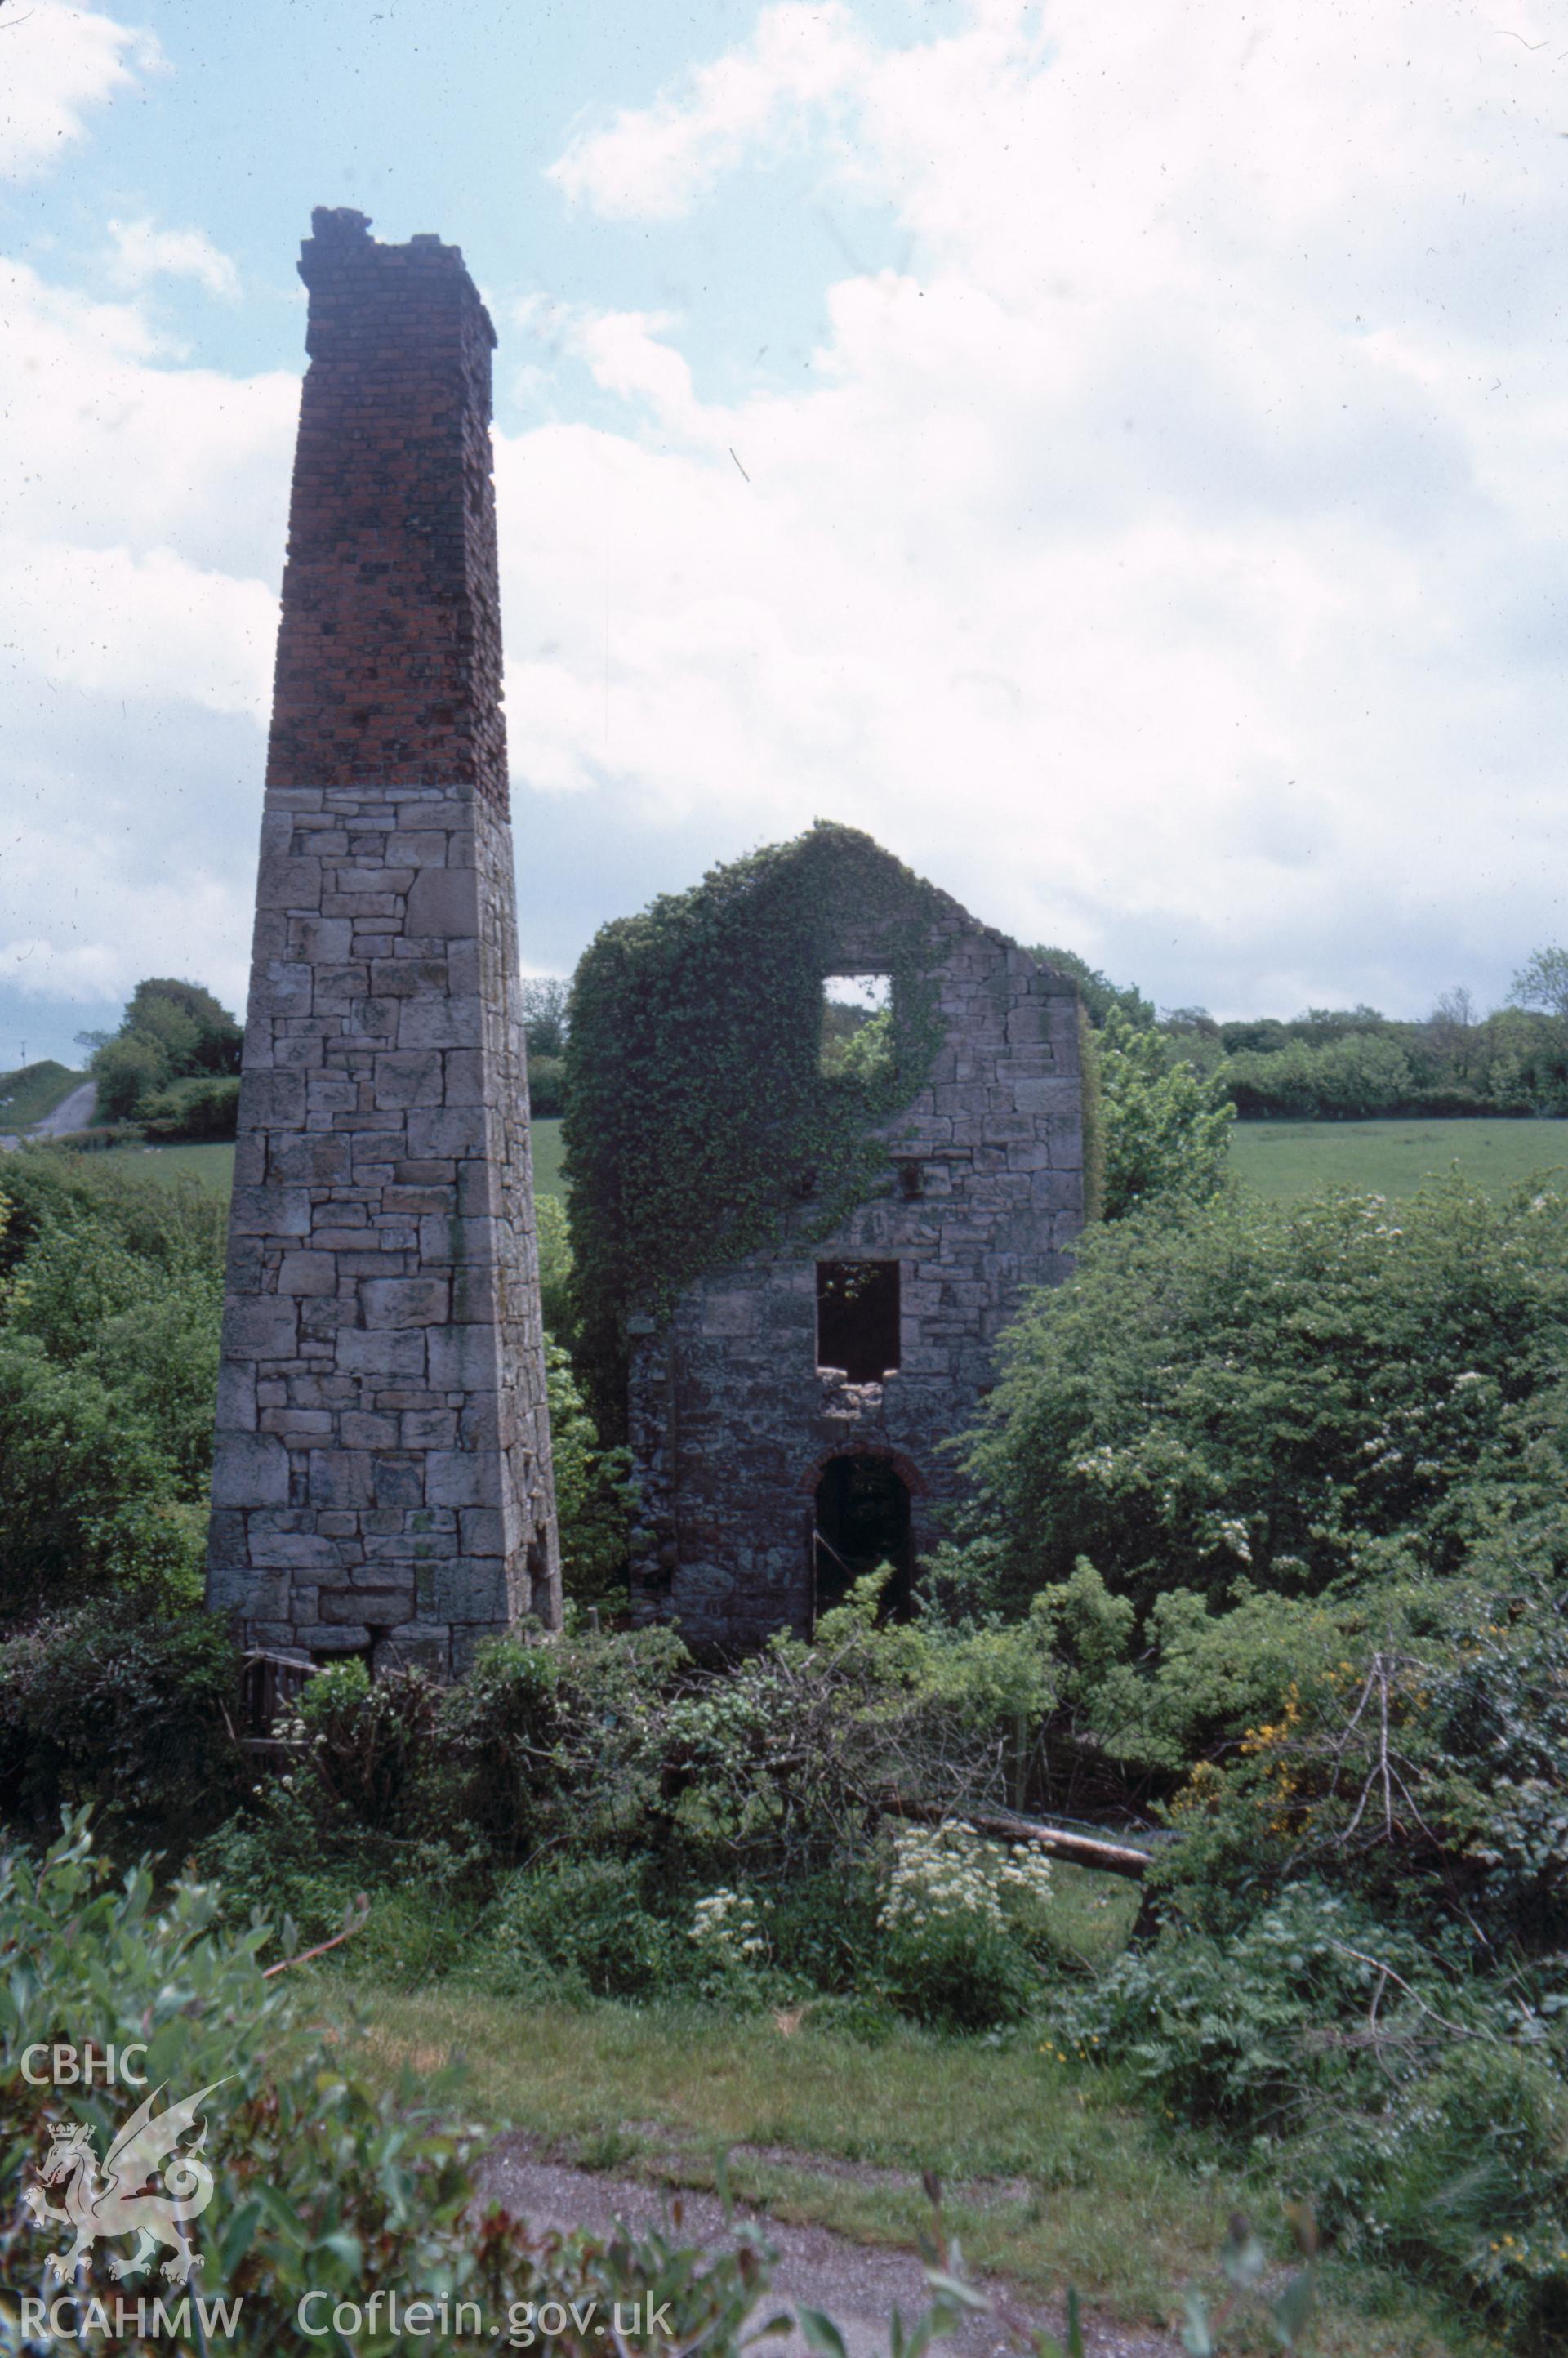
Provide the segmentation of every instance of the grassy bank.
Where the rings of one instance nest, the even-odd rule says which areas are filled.
[[[51,1060],[46,1060],[0,1074],[0,1132],[20,1131],[49,1114],[87,1077]]]
[[[1236,1124],[1231,1135],[1230,1167],[1238,1181],[1274,1200],[1292,1200],[1333,1184],[1402,1196],[1413,1194],[1427,1177],[1445,1175],[1455,1163],[1466,1180],[1500,1191],[1539,1172],[1568,1166],[1568,1120],[1462,1120],[1357,1122],[1251,1122]]]

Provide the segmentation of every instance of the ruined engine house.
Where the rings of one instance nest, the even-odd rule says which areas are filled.
[[[866,1120],[853,1201],[826,1200],[821,1173],[796,1165],[781,1135],[776,1142],[780,1202],[769,1235],[627,1317],[628,1432],[642,1502],[632,1594],[639,1619],[674,1618],[697,1643],[752,1644],[783,1626],[803,1633],[866,1571],[892,1563],[891,1604],[908,1598],[920,1558],[940,1536],[935,1510],[961,1493],[963,1475],[945,1444],[969,1426],[994,1375],[995,1343],[1031,1288],[1060,1282],[1085,1215],[1085,1146],[1078,1001],[1075,986],[849,829],[820,827],[773,858],[808,868],[816,1014],[792,998],[784,1022],[823,1022],[822,1089],[843,1092],[857,1035],[836,1044],[834,1009],[860,1000],[861,1050],[875,1022],[902,1033],[906,1062],[896,1108]],[[773,1074],[757,1058],[751,1118],[769,1136],[776,1128]]]

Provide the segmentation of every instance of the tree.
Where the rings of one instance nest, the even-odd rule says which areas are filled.
[[[524,978],[520,984],[520,1004],[530,1058],[559,1058],[564,1055],[568,1022],[568,985],[559,978],[543,976]]]
[[[1101,1098],[1100,1114],[1104,1153],[1104,1217],[1115,1219],[1158,1196],[1196,1205],[1212,1199],[1224,1184],[1229,1130],[1235,1117],[1234,1107],[1219,1099],[1216,1085],[1184,1061],[1172,1061],[1169,1044],[1154,1031],[1139,1029],[1119,1006],[1109,1007],[1094,1044]]]
[[[1460,985],[1438,996],[1426,1024],[1432,1049],[1441,1066],[1457,1082],[1464,1083],[1470,1079],[1477,1020],[1473,997],[1466,986]]]
[[[1089,1021],[1097,1029],[1102,1025],[1110,1008],[1119,1008],[1135,1028],[1152,1029],[1156,1012],[1153,1003],[1142,996],[1135,984],[1118,986],[1100,970],[1093,968],[1081,956],[1065,948],[1037,946],[1031,948],[1030,955],[1042,964],[1075,980]]]
[[[216,1130],[210,1109],[195,1135],[233,1135],[233,1076],[239,1073],[243,1032],[233,1016],[202,986],[170,978],[149,978],[137,984],[114,1034],[78,1035],[93,1049],[89,1066],[98,1085],[98,1112],[101,1119],[129,1120],[146,1115],[162,1094],[187,1081],[200,1086],[222,1078],[231,1083]],[[172,1098],[157,1109],[178,1134],[179,1107]]]
[[[1541,1009],[1561,1020],[1568,1020],[1568,949],[1552,946],[1535,950],[1514,979],[1508,995],[1509,1004]]]
[[[203,987],[180,979],[156,977],[138,983],[122,1020],[121,1030],[146,1032],[167,1043],[177,1065],[176,1078],[196,1070],[232,1076],[240,1070],[243,1029],[232,1015]]]
[[[139,1103],[155,1094],[170,1076],[168,1059],[163,1044],[150,1034],[132,1032],[113,1035],[93,1055],[91,1067],[97,1085],[97,1113],[102,1120],[121,1120],[132,1119]]]

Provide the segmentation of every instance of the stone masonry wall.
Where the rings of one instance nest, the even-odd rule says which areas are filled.
[[[265,810],[223,1331],[207,1595],[250,1642],[322,1657],[351,1650],[460,1672],[477,1643],[531,1611],[557,1625],[560,1608],[521,1025],[488,444],[490,325],[456,250],[431,240],[377,247],[360,215],[317,213],[302,265],[312,304]]]
[[[960,1494],[961,1474],[941,1444],[969,1424],[994,1374],[994,1343],[1031,1287],[1060,1282],[1084,1217],[1082,1106],[1076,988],[947,902],[938,983],[946,1041],[911,1108],[880,1132],[889,1146],[884,1182],[829,1238],[810,1240],[803,1211],[797,1236],[697,1282],[662,1330],[646,1322],[633,1339],[629,1430],[642,1496],[644,1547],[633,1568],[633,1602],[639,1618],[671,1617],[696,1641],[753,1644],[782,1625],[805,1632],[812,1624],[814,1498],[827,1463],[844,1453],[870,1452],[892,1462],[912,1494],[915,1549],[929,1549],[938,1534],[931,1509]],[[857,1260],[901,1262],[901,1366],[881,1383],[853,1384],[816,1363],[816,1263]],[[877,971],[891,964],[874,936],[844,941],[831,972]]]

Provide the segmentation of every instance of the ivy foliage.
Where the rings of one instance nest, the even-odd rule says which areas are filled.
[[[954,905],[860,832],[824,821],[793,841],[712,871],[698,886],[602,928],[584,956],[574,980],[567,1046],[567,1148],[580,1357],[601,1411],[613,1413],[623,1393],[627,1322],[633,1314],[662,1318],[693,1279],[778,1238],[793,1217],[813,1237],[826,1234],[876,1186],[888,1153],[871,1131],[906,1106],[925,1081],[942,1038],[934,978]],[[869,944],[892,981],[891,1053],[844,1058],[835,1071],[822,1069],[823,979]]]

